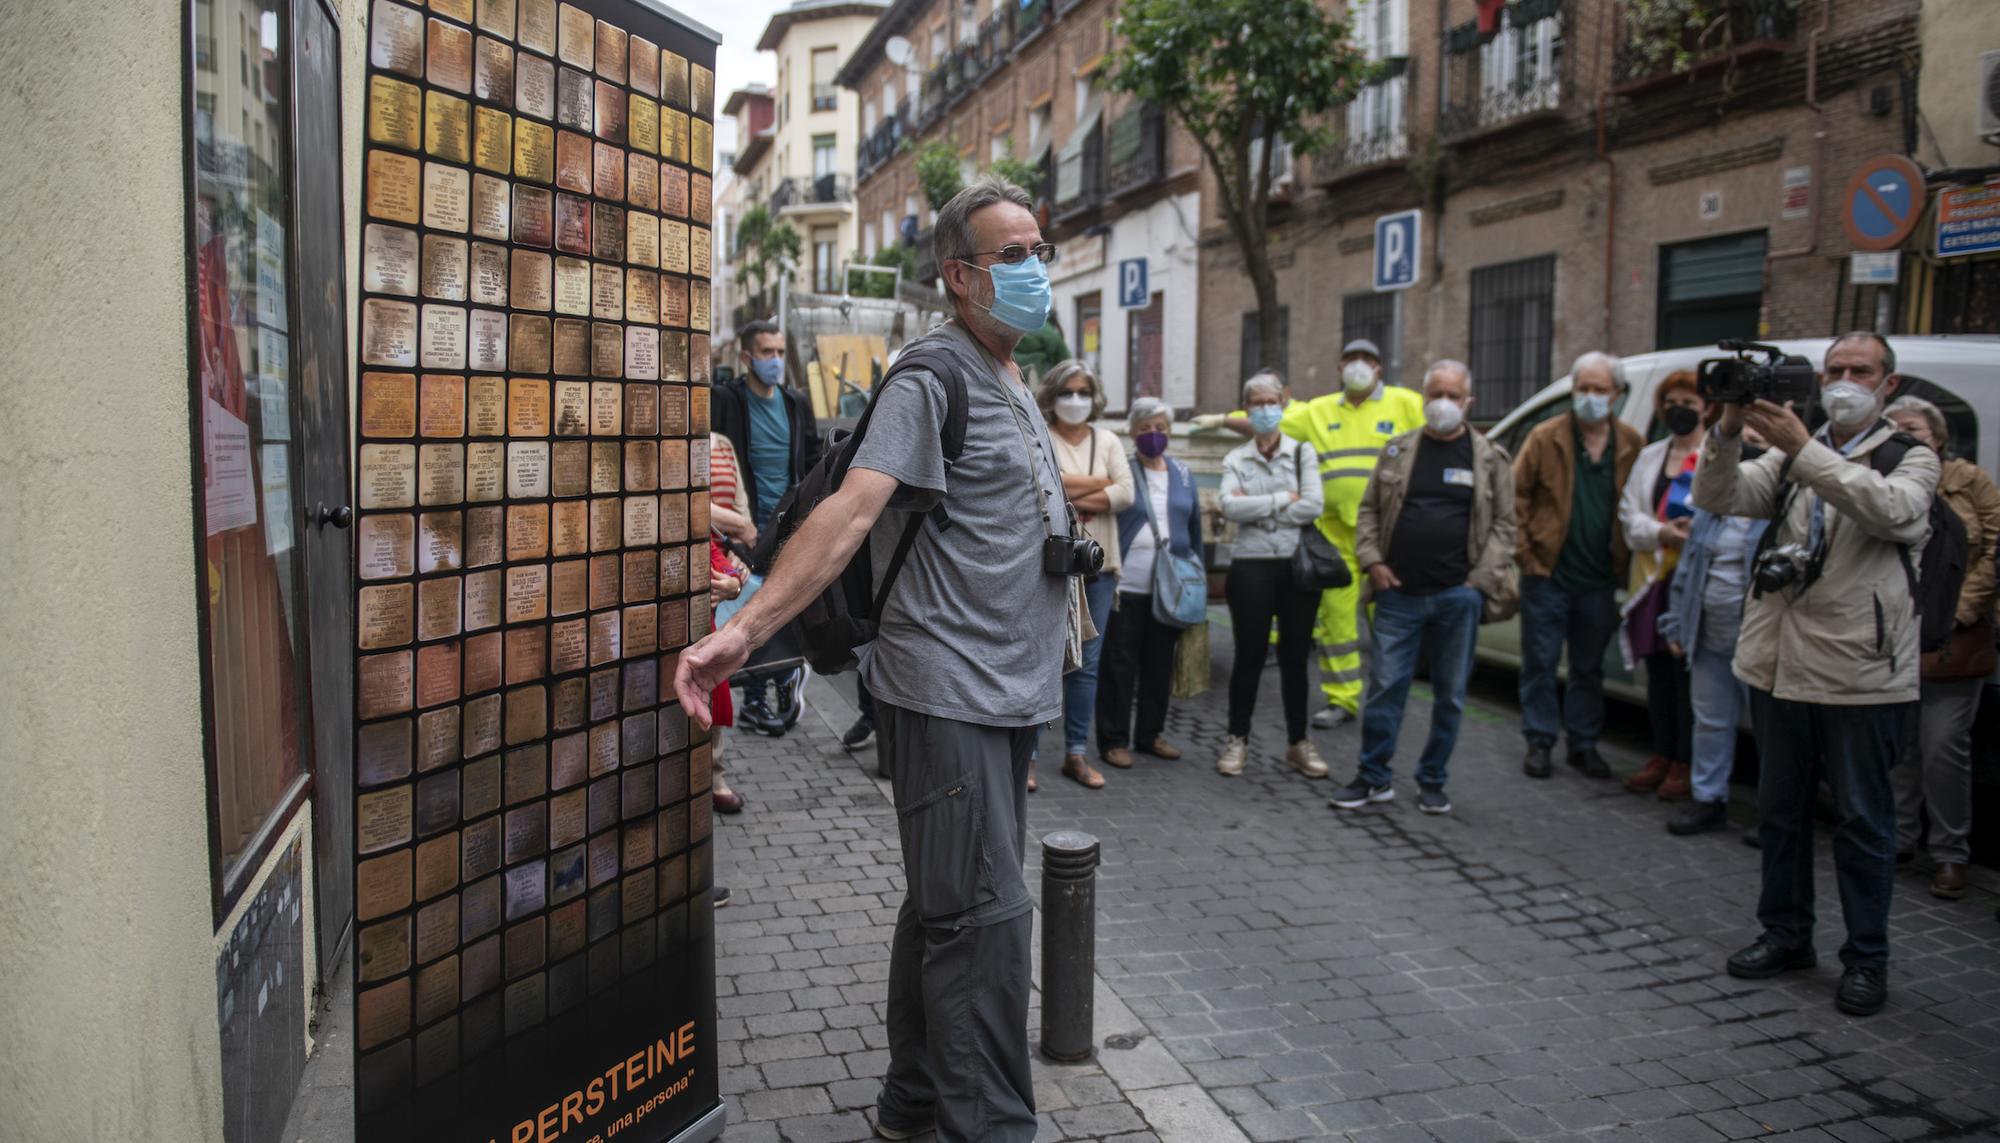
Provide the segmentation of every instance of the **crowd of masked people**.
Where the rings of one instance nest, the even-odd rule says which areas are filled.
[[[1329,777],[1310,731],[1358,722],[1353,775],[1330,799],[1347,812],[1394,799],[1393,759],[1413,678],[1425,668],[1433,699],[1416,778],[1418,809],[1450,813],[1449,774],[1480,625],[1519,615],[1525,775],[1550,779],[1558,753],[1586,779],[1613,778],[1601,751],[1604,658],[1612,645],[1647,668],[1656,755],[1625,784],[1682,806],[1667,827],[1682,836],[1723,828],[1738,724],[1746,709],[1758,743],[1759,937],[1726,961],[1730,975],[1761,979],[1815,966],[1813,835],[1821,785],[1831,792],[1835,866],[1847,933],[1835,1005],[1852,1015],[1877,1012],[1888,999],[1888,911],[1897,862],[1927,843],[1940,897],[1964,892],[1971,725],[1991,661],[2000,489],[1953,451],[1937,408],[1900,395],[1893,346],[1865,332],[1835,339],[1819,366],[1819,429],[1773,402],[1709,404],[1693,374],[1666,377],[1641,421],[1665,430],[1651,445],[1619,415],[1629,393],[1619,360],[1593,352],[1574,363],[1568,410],[1535,426],[1514,456],[1471,426],[1477,380],[1462,362],[1434,362],[1416,390],[1385,384],[1377,347],[1356,341],[1343,350],[1340,392],[1297,401],[1271,372],[1246,379],[1239,413],[1204,419],[1247,438],[1225,457],[1218,508],[1232,526],[1226,596],[1234,644],[1225,737],[1209,746],[1224,778],[1277,761],[1307,780]],[[1067,358],[1024,370],[1016,350],[1048,340],[1050,246],[1022,189],[986,175],[939,209],[931,240],[952,319],[903,346],[851,434],[821,442],[806,400],[784,385],[784,336],[763,322],[741,329],[743,378],[716,387],[710,456],[716,630],[679,655],[673,690],[694,719],[721,729],[752,657],[795,634],[815,662],[859,668],[862,716],[845,743],[875,743],[896,804],[907,893],[898,911],[884,1010],[890,1061],[871,1119],[880,1138],[1029,1141],[1037,1124],[1027,1036],[1033,903],[1022,870],[1042,728],[1062,724],[1062,777],[1101,790],[1107,774],[1182,757],[1166,733],[1177,648],[1208,612],[1203,508],[1192,470],[1172,455],[1174,409],[1153,398],[1131,401],[1123,439],[1102,423],[1107,397],[1089,366]],[[767,734],[783,729],[786,694],[746,686],[744,723]],[[1275,658],[1284,724],[1280,742],[1254,718],[1262,671]],[[744,808],[717,771],[716,808]]]

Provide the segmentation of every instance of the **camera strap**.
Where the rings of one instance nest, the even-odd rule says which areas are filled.
[[[1801,486],[1789,479],[1795,458],[1787,455],[1780,464],[1778,478],[1782,490],[1780,503],[1772,524],[1761,536],[1752,559],[1753,569],[1776,544],[1776,536],[1788,516]],[[1823,569],[1828,540],[1823,528],[1815,525],[1815,520],[1823,520],[1823,503],[1816,493],[1808,493],[1816,499],[1809,509],[1807,539],[1810,559],[1797,589],[1802,592],[1818,579]],[[1847,447],[1839,449],[1844,459],[1851,459],[1851,450],[1889,423],[1881,419],[1849,441]],[[1894,445],[1894,435],[1869,453],[1870,462],[1881,472],[1879,461],[1886,458],[1875,455]],[[1900,463],[1903,451],[1896,451],[1890,470]],[[1764,591],[1753,586],[1753,598],[1761,598]],[[1910,569],[1910,561],[1905,550],[1904,562],[1907,573]],[[1830,433],[1821,442],[1831,447]]]

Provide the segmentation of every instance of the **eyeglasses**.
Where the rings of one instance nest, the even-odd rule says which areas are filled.
[[[995,251],[976,252],[970,257],[994,256],[999,263],[1011,265],[1021,264],[1031,255],[1037,258],[1044,264],[1051,264],[1056,260],[1058,253],[1057,248],[1052,244],[1044,242],[1031,247],[1018,244],[1009,244]]]

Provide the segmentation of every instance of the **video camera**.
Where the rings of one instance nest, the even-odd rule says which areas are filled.
[[[1729,339],[1718,342],[1718,349],[1737,354],[1733,357],[1705,359],[1699,363],[1697,389],[1705,401],[1746,405],[1762,398],[1778,404],[1793,403],[1802,409],[1818,391],[1818,371],[1802,356],[1785,354],[1778,347],[1742,340]],[[1764,361],[1753,360],[1752,354],[1762,354]]]

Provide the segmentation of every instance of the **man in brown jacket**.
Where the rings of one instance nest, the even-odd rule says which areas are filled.
[[[1426,638],[1431,646],[1430,679],[1434,692],[1429,737],[1416,770],[1419,810],[1439,815],[1452,809],[1445,791],[1448,763],[1456,741],[1481,617],[1502,618],[1515,606],[1513,476],[1506,452],[1464,423],[1472,400],[1470,371],[1462,362],[1443,360],[1431,366],[1423,381],[1425,427],[1391,438],[1370,478],[1357,512],[1356,563],[1368,573],[1374,608],[1375,653],[1364,704],[1358,775],[1330,799],[1334,808],[1353,809],[1394,798],[1390,768],[1412,679]]]
[[[1571,374],[1572,411],[1538,425],[1528,436],[1514,465],[1518,564],[1521,577],[1519,690],[1527,748],[1522,769],[1529,777],[1546,778],[1551,774],[1551,753],[1559,731],[1566,737],[1570,763],[1591,778],[1608,778],[1611,772],[1596,747],[1603,721],[1603,660],[1618,620],[1614,588],[1624,579],[1629,552],[1615,518],[1618,497],[1644,440],[1638,432],[1618,419],[1613,408],[1626,389],[1620,361],[1609,354],[1592,351],[1577,359]],[[1566,644],[1568,653],[1568,686],[1558,704],[1556,672]]]

